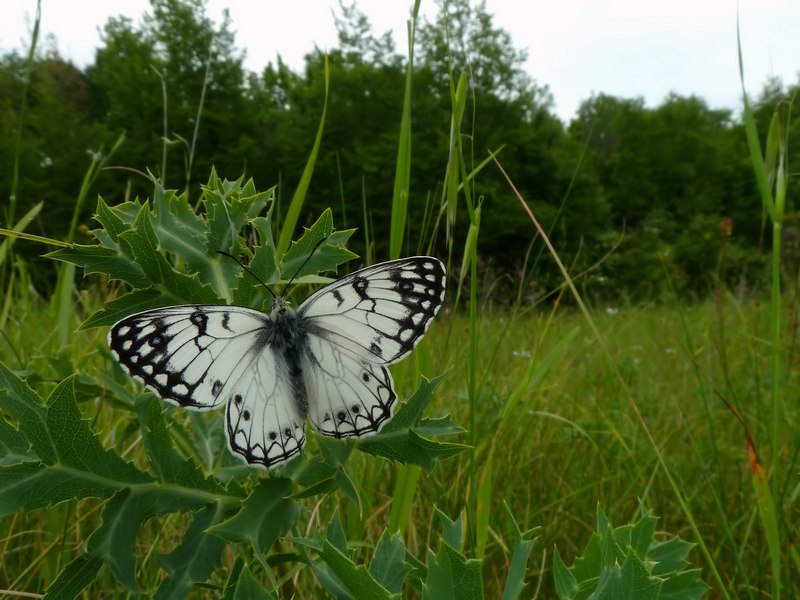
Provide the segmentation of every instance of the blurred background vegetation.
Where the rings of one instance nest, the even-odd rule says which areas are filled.
[[[557,119],[546,83],[533,81],[523,70],[524,53],[513,47],[510,36],[494,24],[483,3],[452,0],[436,21],[418,24],[412,94],[414,146],[407,252],[412,254],[430,233],[419,228],[426,205],[439,205],[450,131],[449,55],[456,73],[469,66],[471,90],[465,120],[473,134],[469,150],[478,164],[494,151],[575,275],[586,272],[578,282],[591,287],[590,300],[648,300],[661,298],[666,278],[687,297],[702,296],[721,285],[742,292],[763,287],[769,273],[764,248],[770,237],[755,188],[742,119],[729,110],[711,109],[701,97],[670,95],[658,107],[646,107],[643,100],[598,94],[585,101],[569,124]],[[123,131],[127,136],[111,162],[119,167],[101,171],[92,188],[110,203],[152,193],[152,183],[140,174],[150,169],[166,187],[191,189],[193,198],[213,165],[223,178],[253,177],[260,190],[278,184],[277,193],[294,188],[304,168],[324,103],[324,54],[310,50],[302,72],[294,72],[279,60],[259,73],[246,72],[229,19],[217,24],[207,17],[203,0],[152,0],[150,12],[137,23],[123,16],[107,21],[94,62],[83,70],[62,59],[54,42],[37,53],[24,116],[19,112],[25,88],[26,56],[9,50],[0,61],[0,188],[11,190],[17,139],[21,139],[17,218],[42,199],[46,205],[26,231],[61,240],[66,234],[84,173],[93,157],[110,149]],[[388,233],[406,65],[390,34],[378,35],[357,8],[342,6],[337,19],[339,46],[330,50],[331,87],[324,135],[306,204],[308,218],[331,206],[338,227],[360,226],[351,249],[364,254],[363,223],[369,223],[377,259],[388,258]],[[563,281],[549,260],[538,261],[531,227],[500,173],[490,165],[477,180],[475,193],[485,204],[480,242],[481,286],[500,303],[534,298]],[[799,83],[766,82],[754,105],[759,131],[766,131],[777,101],[796,92]],[[791,207],[787,215],[785,259],[790,264],[800,230]],[[52,273],[40,271],[36,286],[52,287]],[[89,225],[94,201],[85,202],[80,221]],[[42,248],[20,242],[16,252],[38,254]],[[1,211],[2,227],[13,227],[7,206]],[[444,16],[448,16],[450,43],[444,38]],[[794,119],[788,137],[797,136],[798,121]]]

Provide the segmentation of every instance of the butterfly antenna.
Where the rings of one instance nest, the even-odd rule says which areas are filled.
[[[304,261],[296,271],[291,278],[284,289],[284,291],[289,288],[294,280],[313,256],[317,249],[327,240],[329,236],[325,236],[318,241],[312,250]]]
[[[263,281],[236,257],[229,253],[221,250],[216,250],[217,253],[230,258],[238,264],[249,274],[257,281],[266,288],[269,293],[275,298],[275,293],[271,290],[267,284],[263,282]]]

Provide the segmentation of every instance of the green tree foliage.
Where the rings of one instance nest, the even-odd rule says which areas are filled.
[[[487,11],[485,0],[480,0],[474,3],[470,0],[436,0],[440,10],[434,23],[424,23],[420,30],[420,54],[424,65],[434,70],[442,81],[446,81],[451,66],[456,73],[469,68],[471,83],[479,95],[488,94],[511,100],[517,100],[521,92],[529,91],[547,95],[546,89],[538,90],[522,67],[527,57],[527,53],[514,47],[509,33],[494,26],[492,14]]]
[[[18,216],[43,199],[49,207],[49,218],[38,225],[48,235],[63,233],[59,225],[68,224],[84,172],[91,159],[90,155],[97,147],[94,142],[97,126],[91,122],[88,113],[90,97],[86,78],[81,71],[54,52],[48,52],[35,62],[28,92],[28,112],[22,124],[20,171],[22,175],[18,192]],[[12,52],[0,61],[0,131],[16,134],[20,125],[18,107],[24,85],[25,59]],[[6,198],[10,188],[11,168],[14,159],[16,136],[4,134],[0,149],[0,164],[4,165],[0,179]]]
[[[601,282],[592,291],[650,296],[659,293],[665,267],[686,290],[702,292],[724,275],[728,284],[753,282],[763,274],[757,251],[764,238],[760,205],[756,202],[742,122],[729,111],[712,109],[700,98],[671,95],[653,109],[642,101],[599,94],[585,101],[571,123],[562,123],[553,113],[550,91],[525,73],[525,53],[514,47],[509,34],[495,25],[484,1],[454,0],[441,4],[437,18],[417,24],[412,92],[412,161],[407,252],[417,252],[419,240],[429,236],[417,226],[438,210],[449,151],[452,82],[467,72],[468,100],[460,134],[472,169],[494,152],[576,274],[604,261],[592,274]],[[276,216],[279,220],[301,175],[318,126],[325,95],[322,52],[310,51],[301,72],[295,72],[279,59],[259,73],[246,73],[227,13],[219,24],[206,15],[204,0],[151,0],[151,9],[138,23],[120,16],[106,22],[94,62],[82,72],[52,51],[38,55],[28,94],[30,107],[23,123],[19,213],[40,200],[47,201],[38,232],[55,237],[65,228],[91,154],[109,148],[124,130],[127,139],[113,159],[120,168],[102,173],[96,189],[119,200],[149,194],[152,182],[140,175],[149,169],[165,186],[187,188],[198,199],[196,176],[215,168],[226,177],[252,176],[261,188],[278,184]],[[352,5],[342,4],[336,17],[339,44],[328,53],[331,81],[325,130],[306,203],[307,216],[331,207],[338,222],[361,229],[353,239],[353,249],[363,253],[369,240],[378,258],[388,256],[388,230],[406,65],[389,33],[375,34],[367,18]],[[482,202],[481,253],[500,274],[519,271],[530,247],[534,259],[526,265],[543,289],[561,279],[549,261],[537,261],[540,249],[511,189],[491,164],[474,181],[475,197]],[[0,127],[14,134],[18,129],[25,59],[12,52],[0,59]],[[770,80],[754,106],[761,131],[766,129],[777,99],[791,95],[798,88]],[[0,138],[0,188],[10,190],[15,135]],[[731,235],[714,233],[711,245],[690,243],[692,234],[731,219]],[[787,228],[791,228],[794,212],[788,210]]]
[[[96,91],[95,117],[106,125],[112,137],[122,130],[127,132],[128,142],[117,159],[120,163],[138,170],[151,169],[164,184],[178,186],[190,181],[193,169],[205,174],[214,164],[222,170],[242,172],[247,161],[238,142],[250,132],[248,117],[252,113],[245,89],[245,74],[242,65],[242,52],[235,47],[228,13],[218,27],[205,13],[205,3],[201,0],[152,0],[152,13],[146,15],[138,27],[124,17],[111,19],[104,28],[102,48],[98,50],[95,62],[86,72]],[[144,178],[133,182],[137,191],[143,192],[151,186]],[[245,138],[242,145],[246,148],[253,143]],[[166,140],[168,149],[162,149]]]
[[[600,269],[611,283],[622,283],[622,288],[635,293],[653,294],[666,271],[677,286],[694,291],[703,291],[718,281],[724,250],[728,259],[741,260],[747,253],[742,248],[757,249],[761,231],[761,210],[757,203],[753,181],[748,171],[746,141],[741,123],[734,120],[729,110],[711,110],[701,98],[670,95],[655,109],[646,108],[642,99],[621,99],[600,94],[583,103],[568,132],[576,141],[585,139],[589,171],[596,177],[611,210],[611,221],[606,231],[626,231],[626,235],[614,256]],[[727,272],[730,284],[742,283],[741,278],[759,278],[764,276],[763,263],[750,255],[746,266],[738,263]],[[599,247],[603,252],[609,249],[616,241],[608,237]],[[728,238],[731,226],[737,231],[735,241]]]

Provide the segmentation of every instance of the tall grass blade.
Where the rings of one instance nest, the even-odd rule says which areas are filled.
[[[781,391],[784,361],[781,353],[782,309],[781,284],[781,241],[787,183],[786,172],[789,122],[791,103],[779,102],[773,115],[767,137],[766,152],[762,154],[755,122],[755,117],[749,103],[744,82],[744,72],[739,25],[737,18],[737,40],[740,76],[744,109],[743,113],[750,156],[762,202],[772,223],[771,292],[769,315],[770,324],[771,388],[772,412],[770,430],[772,468],[770,469],[769,494],[765,494],[763,483],[758,475],[764,471],[752,471],[760,518],[765,529],[774,571],[772,575],[772,598],[780,598],[782,579],[780,556],[780,540],[776,531],[771,533],[773,518],[778,522],[782,521],[781,484],[781,476],[784,471],[779,465],[782,444],[785,439],[784,415]]]
[[[363,230],[364,236],[365,254],[364,259],[366,264],[373,264],[375,261],[375,257],[374,244],[371,233],[371,217],[367,207],[366,194],[366,186],[364,178],[362,176],[362,198]]]
[[[777,519],[775,500],[771,492],[767,474],[756,453],[752,438],[747,432],[747,452],[751,470],[751,481],[753,485],[755,498],[760,521],[765,530],[773,575],[772,582],[772,598],[780,598],[782,585],[780,577],[781,573],[781,542]]]
[[[160,81],[162,93],[163,114],[162,121],[162,160],[161,169],[158,179],[162,187],[166,187],[167,151],[169,143],[168,128],[168,96],[166,84],[162,74],[154,65],[150,65],[151,70],[156,74]]]
[[[403,106],[401,119],[392,203],[392,212],[390,228],[389,253],[390,260],[400,258],[404,241],[410,189],[411,155],[411,98],[413,75],[414,37],[420,0],[416,0],[411,19],[407,22],[408,36],[408,58]]]
[[[475,557],[481,559],[484,557],[489,536],[490,520],[492,513],[493,473],[494,440],[498,438],[494,438],[489,451],[488,456],[484,463],[477,491],[477,496],[475,522],[476,539],[475,546]]]
[[[190,189],[190,185],[197,141],[199,137],[200,125],[202,117],[206,94],[211,78],[211,67],[213,55],[213,47],[214,39],[213,36],[209,42],[208,50],[201,94],[195,119],[194,128],[188,158],[185,189],[188,193]]]
[[[393,193],[389,246],[389,259],[396,259],[401,256],[404,242],[409,199],[411,163],[411,99],[414,59],[414,40],[417,19],[421,0],[416,0],[411,18],[407,23],[408,43],[408,59],[403,104],[400,127]],[[388,528],[391,533],[404,531],[410,519],[417,483],[421,472],[419,467],[412,465],[404,465],[398,467]]]
[[[452,241],[456,217],[459,186],[459,172],[462,161],[460,138],[461,138],[461,125],[466,104],[468,75],[466,71],[462,71],[457,84],[453,89],[453,82],[451,76],[451,102],[452,106],[449,154],[445,177],[445,182],[443,192],[444,202],[446,207],[448,240]],[[467,198],[467,208],[471,216],[472,211],[471,198]]]
[[[413,503],[418,481],[421,473],[420,466],[410,465],[404,465],[397,470],[397,476],[394,488],[393,499],[389,520],[387,527],[389,533],[404,532],[411,519]]]

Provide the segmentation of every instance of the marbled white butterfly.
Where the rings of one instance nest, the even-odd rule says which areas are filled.
[[[421,256],[381,263],[350,274],[315,292],[294,311],[283,297],[276,297],[270,314],[244,307],[217,305],[183,305],[145,311],[119,320],[109,331],[108,342],[113,355],[124,368],[163,399],[190,409],[207,410],[226,403],[226,431],[230,449],[250,464],[271,468],[300,454],[305,443],[305,424],[307,416],[322,434],[339,438],[375,434],[391,417],[397,397],[387,366],[407,356],[426,332],[442,304],[445,291],[445,268],[437,258]]]

